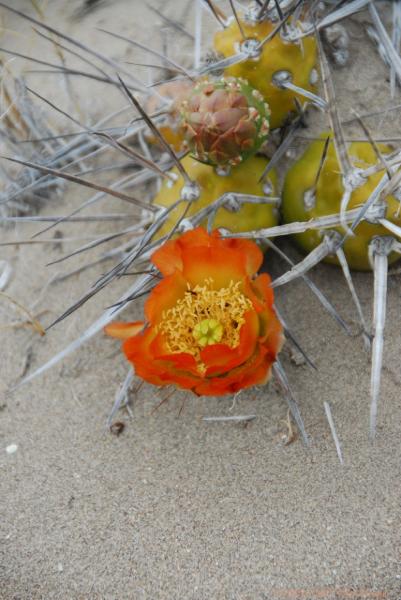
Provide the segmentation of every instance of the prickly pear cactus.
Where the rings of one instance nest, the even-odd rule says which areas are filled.
[[[182,159],[182,164],[190,177],[195,183],[199,190],[199,198],[191,203],[189,207],[181,204],[171,212],[168,219],[160,230],[159,235],[168,234],[179,220],[185,214],[188,219],[217,200],[227,194],[242,194],[260,196],[259,202],[238,204],[235,197],[228,197],[224,205],[217,209],[213,222],[213,228],[224,228],[234,232],[247,231],[277,225],[279,216],[276,201],[264,202],[263,197],[276,195],[277,183],[277,176],[273,169],[270,173],[270,181],[262,184],[259,180],[268,163],[264,157],[251,157],[245,162],[235,167],[231,167],[225,174],[211,166],[197,161],[190,157]],[[184,182],[175,168],[172,173],[177,180],[172,184],[170,180],[164,182],[161,189],[153,201],[159,206],[170,207],[180,198]],[[209,218],[205,218],[200,224],[206,225]]]
[[[251,87],[246,80],[232,77],[215,80],[202,80],[196,84],[193,90],[181,105],[181,123],[184,137],[189,148],[195,158],[210,165],[237,165],[256,153],[266,140],[269,132],[269,124],[270,110],[259,91]]]
[[[318,140],[311,143],[303,155],[287,172],[284,184],[282,199],[282,215],[285,223],[296,221],[307,221],[314,218],[340,213],[341,202],[345,191],[341,172],[334,145],[331,141],[323,165],[319,174],[324,145],[324,140]],[[375,236],[388,236],[388,231],[375,220],[366,219],[357,226],[353,235],[347,236],[344,242],[343,249],[350,267],[359,270],[369,270],[371,266],[369,258],[369,244]],[[360,208],[368,199],[384,175],[384,169],[380,169],[365,178],[362,171],[361,183],[352,193],[348,205],[348,209]],[[350,144],[348,152],[356,169],[365,169],[378,163],[374,150],[369,142],[355,142]],[[310,252],[322,242],[322,230],[314,229],[294,236],[297,243],[305,252]],[[382,216],[397,225],[401,225],[400,203],[397,199],[389,195],[382,206]],[[389,153],[391,148],[380,143],[377,148],[384,154]],[[324,261],[338,265],[336,256],[327,256]],[[391,263],[400,258],[399,254],[392,253],[389,258]],[[334,229],[344,236],[344,230],[341,226]]]
[[[216,51],[224,56],[229,57],[241,52],[249,55],[249,59],[230,66],[225,69],[225,74],[247,79],[249,83],[260,91],[270,106],[271,114],[270,127],[275,128],[282,126],[291,113],[296,111],[295,98],[304,104],[304,97],[296,92],[285,87],[287,81],[305,90],[313,92],[317,82],[316,59],[316,39],[312,36],[307,36],[296,42],[292,42],[291,33],[295,27],[291,22],[279,32],[273,35],[277,23],[273,22],[268,19],[257,20],[254,12],[248,11],[240,20],[242,33],[236,20],[232,19],[230,25],[225,29],[216,33],[214,40],[214,47]]]

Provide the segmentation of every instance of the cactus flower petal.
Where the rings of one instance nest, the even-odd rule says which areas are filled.
[[[223,395],[237,392],[241,389],[266,382],[283,341],[282,327],[273,308],[273,295],[268,274],[256,275],[264,257],[255,243],[243,240],[221,238],[217,231],[209,235],[203,228],[196,228],[166,243],[152,255],[152,261],[165,277],[152,291],[145,305],[146,323],[127,323],[125,334],[123,324],[110,325],[105,331],[111,335],[117,331],[119,338],[124,339],[123,349],[127,358],[133,365],[138,376],[155,385],[162,386],[174,384],[180,388],[189,390],[198,395]]]

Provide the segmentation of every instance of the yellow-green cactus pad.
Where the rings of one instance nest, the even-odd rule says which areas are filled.
[[[297,111],[293,98],[298,98],[302,105],[305,99],[293,91],[279,88],[273,81],[274,75],[280,71],[288,71],[292,77],[292,83],[308,91],[316,91],[315,85],[317,77],[316,66],[316,39],[312,36],[306,36],[296,43],[285,41],[279,32],[264,45],[259,57],[230,66],[225,70],[225,74],[246,79],[251,85],[260,91],[269,105],[271,112],[270,124],[271,128],[280,127],[291,113]],[[240,49],[243,38],[236,21],[234,19],[227,28],[215,34],[214,45],[216,51],[227,57],[237,54]],[[273,31],[277,24],[267,20],[259,22],[248,22],[242,18],[241,22],[242,28],[247,39],[262,41]]]
[[[310,193],[314,186],[322,156],[325,141],[321,139],[311,143],[303,155],[288,171],[285,180],[282,199],[282,215],[285,223],[308,220],[328,215],[339,213],[344,190],[342,178],[334,144],[330,141],[326,157],[312,199]],[[355,229],[355,235],[347,237],[343,247],[349,266],[357,270],[370,270],[368,249],[372,238],[376,236],[388,236],[389,232],[382,225],[362,221]],[[352,163],[356,167],[364,169],[378,162],[370,142],[356,142],[350,144],[348,150]],[[348,206],[349,210],[363,206],[383,176],[384,171],[380,170],[367,178],[365,183],[352,192]],[[294,236],[301,249],[308,253],[322,242],[321,231],[311,230]],[[386,196],[386,219],[401,227],[400,202],[392,196]],[[382,143],[379,148],[383,155],[391,150]],[[328,256],[326,262],[338,264],[336,256]],[[389,258],[392,263],[400,257],[396,254],[391,254]],[[345,233],[342,227],[333,228],[343,235]]]
[[[169,218],[158,233],[158,237],[169,233],[186,211],[186,217],[190,217],[216,200],[226,193],[233,192],[258,196],[276,196],[277,177],[273,169],[269,174],[269,182],[271,182],[271,190],[266,194],[266,184],[258,182],[269,161],[262,157],[255,156],[235,167],[231,168],[228,175],[219,175],[213,167],[197,161],[190,157],[183,158],[182,163],[190,178],[199,185],[200,193],[199,199],[192,202],[188,209],[187,204],[182,203],[170,213]],[[225,228],[235,233],[274,226],[278,224],[278,210],[274,205],[263,203],[244,203],[238,211],[233,212],[223,207],[218,208],[213,224],[214,228]],[[154,200],[154,204],[170,208],[180,197],[184,183],[183,179],[175,168],[172,172],[176,178],[174,183],[167,180],[163,182],[162,187]],[[202,224],[206,227],[207,219]]]

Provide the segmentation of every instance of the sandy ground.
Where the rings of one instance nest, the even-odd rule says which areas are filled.
[[[401,418],[399,354],[400,277],[390,277],[384,371],[377,437],[372,445],[367,438],[369,411],[369,361],[360,337],[348,337],[326,313],[301,281],[278,292],[277,302],[319,371],[296,363],[287,346],[282,359],[294,387],[312,444],[307,450],[299,439],[284,446],[286,403],[274,385],[242,394],[233,408],[231,399],[197,399],[178,393],[152,414],[164,393],[145,385],[133,400],[133,420],[121,413],[125,428],[119,438],[107,432],[104,424],[127,367],[114,342],[98,335],[91,343],[37,380],[11,394],[9,390],[27,370],[33,370],[76,337],[124,288],[124,281],[100,294],[81,310],[42,338],[28,329],[1,330],[0,418],[1,422],[1,599],[197,599],[250,599],[383,598],[395,600],[401,597],[401,509],[400,446]],[[1,256],[10,258],[16,272],[6,292],[36,311],[49,310],[40,317],[45,325],[78,298],[105,268],[101,267],[48,287],[52,275],[79,265],[81,258],[50,268],[45,263],[72,248],[65,243],[61,250],[39,245],[2,249]],[[353,38],[350,67],[335,74],[343,118],[351,116],[351,107],[362,113],[400,103],[400,94],[390,101],[386,72],[372,45],[366,41],[361,24],[368,17],[364,15],[349,25]],[[47,21],[119,58],[120,46],[113,42],[106,46],[95,26],[136,33],[139,39],[157,47],[157,19],[141,8],[141,2],[115,1],[77,23],[70,19],[79,2],[49,3]],[[323,265],[314,270],[313,280],[326,293],[357,332],[355,312],[340,271]],[[5,26],[17,32],[4,34],[2,45],[42,53],[41,46],[20,20],[2,11]],[[100,94],[85,83],[80,89],[83,108],[99,116],[103,105],[121,105],[114,92]],[[49,202],[42,214],[64,214],[90,195],[72,185],[62,197]],[[385,117],[368,121],[375,135],[399,135],[399,111]],[[249,426],[202,422],[202,416],[256,413],[257,417]],[[329,400],[344,453],[344,466],[339,463],[323,408],[323,401]],[[371,317],[372,275],[356,273],[355,282],[367,315]],[[27,239],[39,229],[36,224],[1,232],[2,240]],[[62,100],[62,90],[33,74],[28,80]],[[65,226],[64,235],[82,236],[89,232],[86,225]],[[183,3],[173,0],[165,11],[172,16],[182,15]],[[99,205],[99,210],[126,210],[117,200]],[[30,3],[21,0],[9,4],[31,12]],[[108,224],[90,227],[90,233],[111,230]],[[277,274],[283,266],[271,260],[271,271]],[[2,303],[1,323],[6,321],[8,305]],[[140,305],[126,313],[130,318],[140,314]],[[14,443],[18,448],[13,454],[5,451]],[[297,251],[288,249],[297,260]]]

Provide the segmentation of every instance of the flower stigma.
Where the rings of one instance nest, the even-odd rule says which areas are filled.
[[[203,285],[198,285],[192,288],[188,284],[188,288],[183,297],[178,300],[175,306],[163,312],[159,330],[163,334],[169,353],[188,353],[195,357],[198,364],[198,369],[202,374],[205,370],[205,366],[202,362],[200,352],[208,345],[219,343],[225,344],[232,348],[238,347],[240,340],[240,330],[245,321],[244,315],[247,311],[252,309],[252,301],[241,292],[242,281],[232,282],[226,288],[214,289],[214,280],[210,278],[205,280]]]
[[[219,322],[214,319],[206,319],[195,325],[193,331],[193,335],[195,339],[202,348],[210,344],[214,344],[220,342],[222,338],[223,334],[223,326]]]

